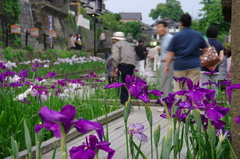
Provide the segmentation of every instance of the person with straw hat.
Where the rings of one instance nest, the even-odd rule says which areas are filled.
[[[130,43],[126,41],[125,34],[122,32],[115,32],[113,35],[112,40],[114,44],[112,46],[112,50],[111,48],[112,53],[111,57],[108,60],[112,62],[113,68],[113,72],[111,72],[111,75],[114,77],[118,76],[117,75],[118,73],[120,80],[124,83],[126,82],[124,78],[128,75],[132,75],[134,73],[134,69],[136,64],[136,54],[134,48]],[[124,105],[128,99],[128,92],[126,88],[122,86],[121,91],[121,98],[120,96],[121,104],[123,104]]]

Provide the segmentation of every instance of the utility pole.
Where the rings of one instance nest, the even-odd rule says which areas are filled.
[[[232,4],[231,23],[231,42],[232,48],[231,46],[232,58],[232,84],[235,84],[240,83],[240,72],[239,74],[240,68],[240,62],[239,64],[240,58],[240,53],[239,55],[240,49],[239,45],[240,43],[240,20],[239,22],[240,12],[239,8],[240,4],[240,0],[232,0]],[[239,125],[235,122],[235,118],[239,116],[240,116],[240,106],[239,108],[240,98],[239,99],[240,90],[235,88],[232,92],[231,109],[231,139],[231,144],[236,154],[237,158],[240,158],[240,131],[240,125]]]

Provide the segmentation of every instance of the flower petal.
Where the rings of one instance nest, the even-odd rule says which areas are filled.
[[[239,115],[236,119],[235,117],[235,120],[238,125],[240,125],[240,117]]]
[[[151,93],[156,96],[160,96],[165,93],[158,90],[151,90],[147,93]]]
[[[75,122],[75,126],[74,127],[81,133],[86,133],[90,130],[96,130],[97,133],[100,140],[102,141],[103,136],[104,134],[102,125],[100,123],[86,120],[80,118],[80,119]]]
[[[61,114],[61,113],[50,109],[46,106],[43,106],[40,111],[39,114],[41,118],[44,122],[50,122],[55,123],[60,122],[62,123],[66,121],[67,119],[65,115]]]

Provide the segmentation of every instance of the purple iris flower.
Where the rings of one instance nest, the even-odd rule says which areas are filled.
[[[75,147],[73,147],[70,151],[69,150],[71,159],[94,159],[94,158],[100,149],[108,153],[108,155],[107,159],[112,159],[114,155],[115,151],[108,146],[111,144],[105,141],[98,141],[97,137],[95,135],[91,135],[88,137],[86,137],[86,143],[83,143],[82,145]]]
[[[215,94],[215,90],[208,89],[202,88],[199,86],[199,82],[196,84],[194,84],[192,80],[188,79],[187,82],[187,84],[188,90],[184,89],[185,90],[181,90],[175,93],[177,95],[184,95],[186,96],[188,101],[191,102],[195,103],[195,104],[199,102],[200,101],[202,101],[205,97],[209,100],[212,100],[214,98]]]
[[[67,81],[70,83],[77,84],[84,85],[84,81],[83,83],[82,79],[76,79],[78,80],[74,79],[71,79]]]
[[[221,127],[225,127],[226,123],[223,121],[219,120],[218,122],[212,121],[211,120],[211,124],[217,129],[220,129]]]
[[[240,124],[240,117],[239,115],[236,119],[235,117],[235,121],[239,126]]]
[[[172,116],[173,106],[178,105],[181,101],[181,99],[180,98],[176,98],[174,93],[169,93],[169,95],[165,97],[161,98],[160,97],[157,101],[157,105],[158,103],[161,107],[162,106],[166,105],[168,110],[168,112],[171,118]],[[166,110],[164,110],[164,113],[166,113]]]
[[[47,106],[43,106],[40,111],[39,114],[44,123],[43,125],[36,125],[34,128],[36,133],[37,133],[44,127],[48,130],[52,130],[56,138],[61,138],[60,125],[58,124],[62,124],[64,128],[65,134],[67,134],[70,130],[73,126],[74,127],[81,133],[86,133],[90,130],[96,130],[97,133],[100,140],[102,141],[103,133],[103,128],[101,124],[97,122],[94,122],[82,119],[82,118],[77,119],[79,120],[74,120],[74,119],[76,115],[76,109],[74,106],[70,105],[65,105],[60,112],[53,110],[49,109]]]
[[[36,85],[32,87],[31,95],[35,97],[37,97],[41,95],[48,95],[49,94],[48,89],[48,88],[43,86],[37,85]]]
[[[208,119],[212,120],[212,125],[214,125],[218,130],[219,128],[220,127],[225,125],[225,122],[220,121],[221,118],[227,115],[230,110],[229,108],[224,108],[216,105],[216,100],[213,100],[215,101],[211,103],[207,100],[204,100],[203,102],[205,105],[205,113],[208,118]]]
[[[37,62],[36,61],[35,65],[32,66],[32,68],[40,67],[44,67],[42,65]]]
[[[114,88],[118,88],[122,86],[123,86],[127,85],[124,83],[114,82],[116,83],[109,84],[104,87],[104,89]]]
[[[187,112],[187,113],[183,113],[183,109],[181,108],[179,108],[176,112],[176,114],[172,114],[174,115],[171,117],[175,117],[180,121],[185,122],[185,120],[188,116],[188,114],[190,111]]]
[[[240,89],[240,84],[234,84],[236,85],[229,86],[226,88],[226,92],[228,96],[228,102],[230,103],[231,102],[232,90],[235,89]]]
[[[45,79],[39,76],[34,78],[35,79],[36,79],[40,82],[44,80]]]
[[[129,75],[127,75],[125,79],[126,83],[126,86],[128,90],[131,94],[133,97],[138,98],[138,94],[139,96],[142,92],[142,88],[147,85],[146,81],[143,80],[139,77],[137,77],[134,81],[135,75],[132,75],[132,77]]]
[[[19,78],[20,77],[27,78],[28,76],[28,71],[23,69],[23,70],[18,73]]]
[[[38,70],[34,68],[35,69],[29,71],[35,72],[39,71]]]
[[[3,62],[0,62],[0,66],[2,69],[2,70],[6,69],[6,67]]]
[[[97,79],[96,82],[102,83],[104,81]]]
[[[111,84],[107,85],[104,87],[105,89],[112,88],[117,88],[125,85],[130,93],[133,97],[138,98],[138,96],[144,91],[141,89],[147,85],[146,81],[145,81],[138,77],[136,79],[134,73],[132,76],[128,75],[127,75],[125,79],[126,83],[118,83],[118,82]]]
[[[144,130],[144,125],[140,123],[136,123],[138,124],[130,124],[128,127],[128,132],[130,136],[134,136],[138,138],[137,139],[143,142],[148,142],[148,139],[146,135],[141,132]]]
[[[213,85],[217,86],[219,85],[215,82],[210,81],[212,80],[208,80],[208,82],[202,84],[202,86],[207,85],[211,85],[209,86]]]
[[[156,96],[159,96],[165,93],[158,91],[160,90],[152,90],[148,91],[148,86],[146,86],[142,89],[142,93],[140,93],[140,96],[139,94],[137,98],[141,99],[143,102],[147,103],[151,102],[150,101],[148,97],[149,93],[151,93]]]
[[[181,83],[181,87],[182,89],[189,78],[187,77],[176,77],[174,76],[173,78],[175,81],[179,83],[179,86]]]
[[[217,86],[225,84],[223,85],[226,85],[227,87],[230,86],[231,86],[231,81],[227,80],[228,79],[223,79],[223,81],[218,83]]]
[[[19,87],[23,86],[23,84],[19,82],[12,82],[14,83],[10,83],[10,87]]]
[[[85,78],[97,77],[96,73],[95,75],[91,70],[90,73],[86,75],[85,74]]]
[[[61,87],[67,86],[67,85],[66,81],[68,80],[64,79],[62,80],[58,80],[57,83],[53,83],[56,84],[63,86]]]
[[[213,70],[208,71],[210,72],[204,72],[203,74],[211,75],[215,75],[217,73]]]
[[[28,103],[26,104],[30,104],[32,103],[25,98],[22,99],[24,100],[20,100],[17,102]]]
[[[29,86],[34,85],[29,81],[27,81],[26,80],[25,85]]]
[[[5,77],[10,76],[12,77],[13,76],[17,73],[15,72],[11,72],[10,70],[6,70],[8,71],[2,73]]]
[[[50,72],[44,77],[48,77],[53,78],[56,77],[54,76],[58,74],[54,71]]]
[[[230,131],[225,129],[224,127],[219,128],[221,129],[216,130],[216,136],[218,136],[220,141],[224,141],[226,138],[230,139]]]

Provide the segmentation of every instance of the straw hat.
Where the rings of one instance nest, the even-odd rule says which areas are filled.
[[[125,35],[123,32],[115,32],[113,35],[112,39],[122,40],[126,40]]]

